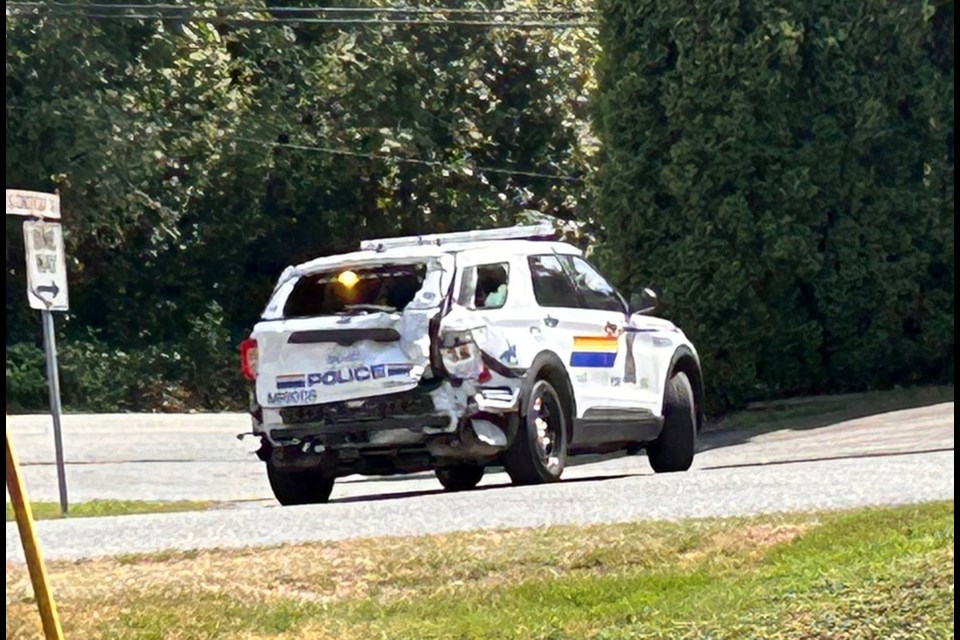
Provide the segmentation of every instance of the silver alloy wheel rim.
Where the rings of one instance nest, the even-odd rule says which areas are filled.
[[[542,463],[549,468],[554,468],[560,464],[558,453],[562,445],[562,424],[559,404],[555,397],[539,391],[532,400],[530,418],[536,433],[536,441],[538,453]]]

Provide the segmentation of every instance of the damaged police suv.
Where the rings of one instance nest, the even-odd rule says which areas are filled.
[[[277,500],[285,505],[327,502],[336,478],[352,474],[381,475],[433,470],[448,491],[476,487],[487,466],[502,465],[516,484],[546,483],[560,478],[569,455],[645,449],[655,472],[685,471],[691,466],[702,415],[703,382],[697,352],[681,330],[670,322],[650,316],[656,298],[649,289],[627,301],[571,245],[554,241],[553,227],[545,225],[365,241],[357,252],[317,259],[285,270],[251,336],[241,344],[242,373],[255,385],[251,409],[254,435],[262,440],[258,452]]]

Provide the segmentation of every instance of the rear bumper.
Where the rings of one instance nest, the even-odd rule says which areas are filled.
[[[266,436],[274,446],[298,445],[308,441],[326,445],[349,444],[355,445],[373,441],[379,444],[387,444],[390,432],[402,432],[401,442],[412,442],[410,435],[428,436],[455,432],[458,425],[466,419],[487,416],[509,417],[518,411],[519,389],[505,386],[475,388],[453,387],[448,383],[423,384],[412,390],[353,400],[263,410],[254,402],[251,412],[254,419],[253,432]]]
[[[268,436],[274,445],[282,446],[310,442],[327,446],[375,444],[384,439],[374,435],[397,430],[410,434],[402,439],[408,442],[417,434],[445,433],[456,429],[458,419],[449,412],[437,410],[429,392],[421,387],[410,391],[356,400],[285,408],[279,410],[280,424],[265,424],[260,427]]]

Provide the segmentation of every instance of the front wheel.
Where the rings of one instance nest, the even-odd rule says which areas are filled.
[[[326,503],[331,495],[335,479],[328,477],[316,470],[289,470],[279,469],[269,461],[266,463],[269,483],[276,498],[281,505],[287,506]]]
[[[484,474],[484,467],[476,465],[458,465],[454,466],[441,468],[436,470],[436,476],[445,489],[452,492],[469,490],[475,488],[482,478]]]
[[[567,454],[567,419],[558,393],[547,380],[539,380],[534,384],[523,408],[520,427],[510,447],[503,455],[503,464],[514,484],[539,484],[558,480],[564,468]]]
[[[686,471],[692,464],[695,452],[696,432],[696,408],[692,387],[686,374],[678,371],[670,380],[665,391],[663,429],[659,437],[647,450],[648,459],[654,471],[658,473]]]

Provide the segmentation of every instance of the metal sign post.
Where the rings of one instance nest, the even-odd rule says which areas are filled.
[[[52,311],[66,311],[69,307],[66,266],[62,229],[59,223],[44,220],[60,220],[60,195],[18,190],[6,190],[6,213],[34,218],[23,223],[26,261],[27,295],[30,307],[41,310],[46,368],[53,425],[58,484],[61,513],[66,514],[68,510],[68,501],[62,440],[61,417],[61,405],[54,321]]]
[[[59,383],[58,366],[53,315],[51,311],[43,310],[42,315],[46,370],[48,382],[50,405],[52,414],[60,509],[62,514],[68,514],[68,501],[61,424],[61,403]]]

